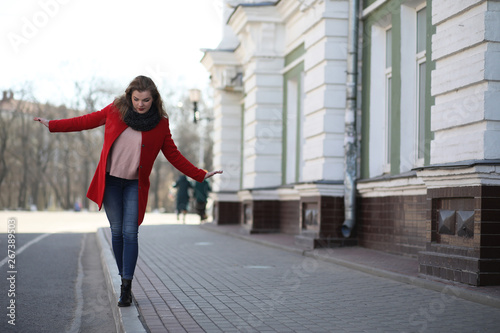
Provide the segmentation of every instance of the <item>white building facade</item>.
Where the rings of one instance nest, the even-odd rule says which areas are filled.
[[[214,167],[224,169],[224,176],[214,182],[215,221],[220,224],[240,224],[248,233],[281,232],[295,235],[297,243],[310,247],[354,244],[398,254],[418,257],[422,273],[476,285],[500,284],[500,157],[500,52],[500,4],[496,1],[464,0],[360,0],[359,20],[358,125],[359,166],[356,188],[356,224],[351,238],[342,237],[341,228],[344,221],[344,171],[346,107],[346,75],[348,68],[349,0],[287,0],[263,2],[225,0],[224,39],[216,50],[206,50],[202,62],[210,73],[214,89],[215,119]]]

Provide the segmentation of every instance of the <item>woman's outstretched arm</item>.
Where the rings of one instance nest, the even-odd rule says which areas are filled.
[[[65,119],[52,120],[48,120],[44,118],[39,117],[35,117],[33,121],[38,121],[48,127],[51,132],[72,132],[92,129],[100,126],[105,125],[108,114],[113,111],[111,104],[104,108],[104,109],[83,115]]]
[[[37,121],[38,121],[44,125],[48,128],[49,126],[49,121],[51,121],[44,118],[36,117],[32,120]]]
[[[217,171],[207,172],[204,179],[207,179],[215,175],[216,174],[222,174],[223,172],[223,170],[215,170]]]

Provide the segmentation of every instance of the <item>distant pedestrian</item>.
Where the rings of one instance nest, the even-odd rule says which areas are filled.
[[[192,184],[188,180],[185,175],[180,175],[177,180],[173,187],[177,189],[176,200],[176,206],[177,220],[179,220],[179,215],[182,214],[183,216],[183,223],[185,223],[186,215],[188,209],[189,197],[189,189],[193,188]]]
[[[207,219],[206,210],[206,206],[209,194],[211,190],[210,185],[206,179],[201,182],[197,182],[194,186],[195,209],[197,213],[200,217],[200,221],[204,221]]]
[[[223,171],[207,172],[194,166],[180,153],[171,137],[168,117],[164,109],[162,99],[153,81],[146,76],[138,76],[129,85],[122,96],[115,99],[113,103],[99,111],[70,119],[52,120],[37,117],[33,118],[49,128],[50,132],[67,132],[87,130],[104,125],[104,142],[99,163],[87,194],[88,198],[97,203],[100,209],[104,206],[111,227],[113,252],[122,280],[121,293],[118,306],[130,306],[132,300],[131,286],[138,255],[138,229],[144,218],[146,209],[150,184],[149,177],[155,160],[160,150],[171,164],[183,173],[199,182]]]

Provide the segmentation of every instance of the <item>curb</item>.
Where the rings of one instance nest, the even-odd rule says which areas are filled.
[[[426,278],[414,277],[405,275],[368,266],[347,261],[320,254],[313,250],[303,250],[284,245],[278,244],[263,240],[253,238],[250,236],[229,231],[217,229],[217,227],[201,224],[200,226],[202,229],[226,235],[270,247],[279,249],[298,254],[308,257],[340,265],[352,269],[376,276],[393,280],[394,281],[411,285],[443,293],[444,294],[492,307],[500,308],[500,298],[494,297],[448,284],[425,279]]]
[[[115,319],[116,332],[125,333],[146,333],[147,331],[144,327],[140,319],[138,311],[135,305],[128,307],[118,307],[117,305],[121,282],[113,255],[108,242],[104,234],[104,228],[99,228],[96,233],[98,246],[101,254],[101,261],[106,281],[108,295],[113,313],[114,321]]]

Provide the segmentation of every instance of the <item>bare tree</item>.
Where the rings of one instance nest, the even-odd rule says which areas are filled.
[[[46,130],[46,129],[41,126],[36,126],[31,130],[32,136],[37,138],[34,144],[34,150],[31,163],[32,169],[31,196],[34,204],[38,209],[45,208],[48,204],[47,199],[47,187],[44,178],[52,156],[53,155],[54,141],[50,140],[49,135]],[[48,104],[43,106],[38,103],[37,107],[39,115],[43,115],[50,116],[52,106]]]
[[[18,186],[18,200],[17,207],[21,209],[27,209],[27,198],[29,182],[29,178],[31,169],[30,162],[32,151],[30,143],[30,123],[28,123],[28,119],[30,116],[29,110],[30,104],[24,100],[21,100],[17,105],[15,112],[18,125],[17,128],[17,139],[14,146],[15,148],[12,152],[12,154],[18,162],[19,168],[21,175]]]
[[[12,123],[15,115],[12,104],[12,92],[4,91],[2,100],[0,102],[0,187],[3,182],[9,171],[7,163],[7,150],[9,146],[9,141],[12,136]]]

